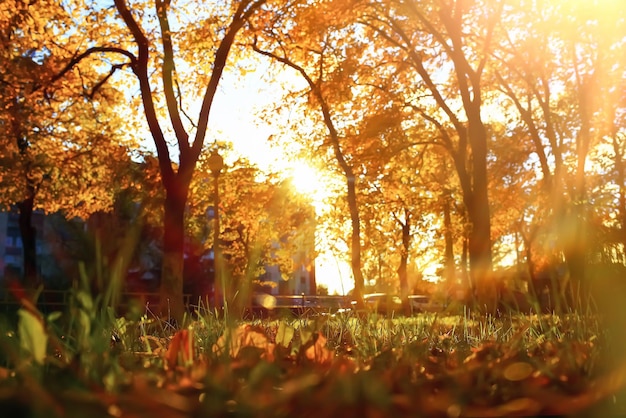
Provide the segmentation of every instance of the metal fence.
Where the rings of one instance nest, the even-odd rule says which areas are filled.
[[[353,309],[351,296],[344,296],[292,295],[273,295],[260,293],[252,295],[250,302],[245,310],[248,317],[273,317],[287,313],[299,316],[330,314],[347,311]],[[119,300],[118,313],[123,314],[131,305],[140,306],[148,312],[154,309],[155,313],[160,303],[160,294],[155,292],[123,292]],[[68,290],[45,290],[38,296],[37,307],[44,313],[66,310],[70,306],[72,292]],[[184,302],[187,312],[193,315],[213,314],[222,310],[215,310],[212,304],[212,297],[193,297],[189,294],[184,294]],[[0,312],[15,313],[20,306],[20,302],[6,289],[0,289]],[[411,314],[430,310],[441,311],[445,307],[436,305],[425,307],[411,303]],[[375,307],[379,312],[392,311],[399,313],[402,309],[388,308]]]
[[[38,298],[36,305],[43,312],[63,311],[69,306],[71,297],[71,291],[67,290],[43,290]],[[160,294],[148,292],[125,292],[121,294],[120,303],[120,307],[123,311],[132,301],[137,301],[141,304],[147,306],[158,306],[160,301]],[[21,304],[19,300],[10,292],[6,290],[0,290],[0,312],[11,312],[17,310]],[[186,307],[191,307],[191,295],[185,293],[184,298],[184,303]]]
[[[282,314],[287,312],[295,315],[302,316],[329,313],[334,313],[350,309],[351,307],[350,298],[343,296],[329,296],[303,295],[253,295],[251,303],[248,312],[253,316],[273,316]]]

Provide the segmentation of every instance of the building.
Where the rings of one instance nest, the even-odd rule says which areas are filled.
[[[71,283],[72,278],[77,276],[77,261],[82,260],[86,262],[88,269],[94,248],[89,230],[105,224],[111,214],[94,214],[87,223],[79,220],[67,221],[59,214],[46,215],[43,211],[36,211],[33,215],[33,225],[36,231],[38,273],[46,288],[57,289],[67,288]],[[299,246],[300,250],[293,257],[294,271],[282,276],[278,266],[265,266],[265,273],[259,280],[274,283],[264,289],[270,293],[286,295],[315,294],[314,246],[313,236],[308,238],[306,247]],[[19,225],[19,213],[15,210],[0,212],[0,287],[6,275],[12,274],[18,277],[23,276],[23,248]],[[154,268],[161,265],[157,259],[160,255],[158,240],[155,234],[142,235],[137,262],[131,265],[127,281],[127,290],[148,289],[154,291],[158,286],[158,271]],[[196,255],[186,247],[185,268],[185,292],[191,294],[205,294],[207,284],[211,285],[213,281],[213,255],[212,250],[198,256],[200,262],[205,268],[195,268],[189,254]],[[101,249],[107,254],[111,249],[106,247],[115,246],[116,237],[103,238],[111,242],[105,243]],[[107,233],[115,235],[114,227],[105,227]],[[135,282],[141,282],[141,287]]]
[[[62,216],[58,214],[46,215],[42,210],[35,210],[32,215],[32,224],[36,232],[36,242],[37,272],[46,287],[55,289],[66,288],[69,284],[67,267],[74,265],[65,252],[69,241],[74,241],[75,235],[70,222],[66,222]],[[19,224],[19,214],[16,208],[8,211],[0,211],[0,283],[10,275],[21,277],[24,272],[24,251]],[[82,225],[75,226],[82,230]]]
[[[0,278],[4,279],[8,274],[15,274],[19,276],[23,275],[23,247],[19,224],[19,213],[14,208],[13,210],[0,212]],[[44,232],[44,223],[45,217],[42,211],[37,211],[33,213],[32,222],[37,234],[37,255],[41,256],[43,253],[42,237]]]
[[[280,271],[278,266],[266,266],[264,275],[260,278],[260,282],[271,283],[271,285],[263,286],[263,291],[275,295],[312,295],[316,294],[315,266],[313,261],[308,266],[303,262],[298,263],[294,263],[296,266],[295,271],[285,280]]]

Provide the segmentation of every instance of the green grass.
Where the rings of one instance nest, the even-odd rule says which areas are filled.
[[[16,416],[44,417],[65,416],[193,417],[200,416],[263,417],[320,416],[491,416],[556,414],[588,416],[609,411],[623,412],[623,383],[626,378],[617,340],[598,316],[588,312],[584,314],[478,316],[465,309],[460,315],[427,314],[395,318],[369,314],[321,315],[317,317],[246,321],[218,317],[208,309],[198,309],[196,320],[189,319],[181,332],[143,309],[131,310],[126,317],[118,317],[100,301],[77,287],[67,311],[38,319],[35,312],[21,311],[18,323],[0,320],[0,407]]]

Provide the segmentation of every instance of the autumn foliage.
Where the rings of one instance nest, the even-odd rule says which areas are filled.
[[[22,249],[21,284],[11,280],[9,287],[21,308],[1,338],[0,400],[22,409],[33,395],[58,416],[96,409],[111,416],[141,416],[144,410],[179,416],[415,416],[567,415],[616,403],[626,375],[622,357],[624,274],[626,259],[626,9],[615,1],[551,0],[241,0],[205,2],[192,0],[33,1],[5,0],[0,5],[0,208],[16,212]],[[352,295],[359,315],[343,318],[337,334],[323,326],[237,322],[232,319],[245,310],[250,293],[269,265],[278,267],[282,281],[294,280],[294,268],[311,269],[320,244],[350,266]],[[93,232],[93,266],[78,263],[71,269],[69,315],[38,313],[35,300],[42,281],[33,213],[37,211],[85,220],[86,237]],[[249,118],[273,131],[267,140],[284,152],[268,170],[257,167],[210,125],[225,81],[240,83],[255,69],[279,95]],[[473,339],[467,323],[441,327],[436,316],[427,335],[412,335],[406,324],[364,317],[364,294],[369,287],[406,297],[426,279],[440,279],[436,291],[457,318],[473,321],[479,311],[484,334]],[[186,252],[192,246],[205,256],[212,245],[213,254],[224,254],[228,285],[224,306],[217,302],[201,315],[186,310],[183,299]],[[157,247],[161,304],[148,313],[120,317],[115,309],[129,269],[140,257],[141,245]],[[304,159],[329,179],[324,199],[310,203],[293,191],[281,170],[282,156]],[[118,225],[129,237],[102,243],[116,228],[97,220],[117,218]],[[227,164],[213,173],[205,156],[218,148]],[[67,379],[80,390],[48,390],[50,384]],[[364,332],[381,337],[361,346],[355,342]]]

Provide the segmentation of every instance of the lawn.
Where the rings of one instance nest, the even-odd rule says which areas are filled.
[[[28,304],[19,311],[17,321],[3,319],[0,343],[0,409],[3,417],[261,417],[361,417],[562,416],[605,416],[626,413],[624,388],[626,372],[621,341],[612,324],[599,314],[528,315],[478,316],[463,308],[452,314],[426,314],[398,318],[348,312],[341,314],[239,321],[218,317],[200,307],[183,328],[174,328],[140,306],[119,318],[99,298],[93,299],[87,292],[75,291],[67,310],[43,316]]]

